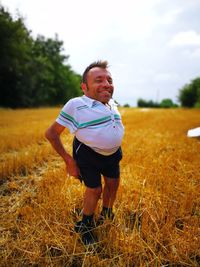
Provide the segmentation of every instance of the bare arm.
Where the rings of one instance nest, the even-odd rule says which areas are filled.
[[[63,131],[64,131],[65,127],[61,125],[56,122],[54,122],[47,130],[45,134],[45,136],[59,155],[62,157],[66,164],[67,168],[67,172],[68,174],[77,178],[79,177],[80,172],[75,160],[72,157],[65,149],[61,141],[60,136]]]

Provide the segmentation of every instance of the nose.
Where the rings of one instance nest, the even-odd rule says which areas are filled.
[[[113,87],[113,86],[106,78],[103,82],[103,87],[105,88],[109,88]]]

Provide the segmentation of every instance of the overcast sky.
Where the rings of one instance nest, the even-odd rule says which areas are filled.
[[[36,37],[39,34],[52,38],[54,38],[57,33],[60,40],[64,42],[65,54],[70,56],[68,63],[72,66],[72,69],[80,74],[82,74],[86,66],[95,60],[102,59],[108,60],[114,81],[115,89],[114,98],[121,104],[129,103],[131,105],[135,106],[139,97],[147,100],[160,101],[164,98],[170,98],[176,102],[179,89],[196,77],[200,75],[200,0],[101,0],[101,1],[89,0],[0,0],[4,7],[7,7],[12,14],[16,14],[16,9],[25,19],[25,23],[28,29],[32,31],[32,36]]]

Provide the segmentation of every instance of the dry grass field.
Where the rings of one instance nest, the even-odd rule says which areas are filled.
[[[1,255],[0,266],[38,266],[130,266],[200,266],[200,139],[187,137],[187,130],[200,126],[200,110],[174,109],[168,110],[156,109],[148,110],[128,108],[122,108],[121,112],[125,128],[125,136],[123,142],[123,159],[121,163],[121,183],[114,209],[116,215],[113,222],[108,221],[96,229],[99,239],[99,245],[96,251],[87,250],[81,242],[80,237],[73,230],[74,222],[79,219],[84,191],[84,186],[77,180],[71,177],[67,179],[65,166],[62,160],[53,150],[44,137],[44,131],[54,120],[59,112],[58,108],[44,109],[0,110],[0,209],[0,251]],[[66,148],[71,151],[72,136],[66,131],[61,138],[67,143]],[[98,216],[101,206],[101,201],[95,215]]]

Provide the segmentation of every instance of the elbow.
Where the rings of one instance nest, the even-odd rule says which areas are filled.
[[[64,127],[59,125],[56,123],[52,124],[46,131],[45,134],[45,138],[51,143],[58,139],[59,137],[60,139],[60,135],[64,129]]]

